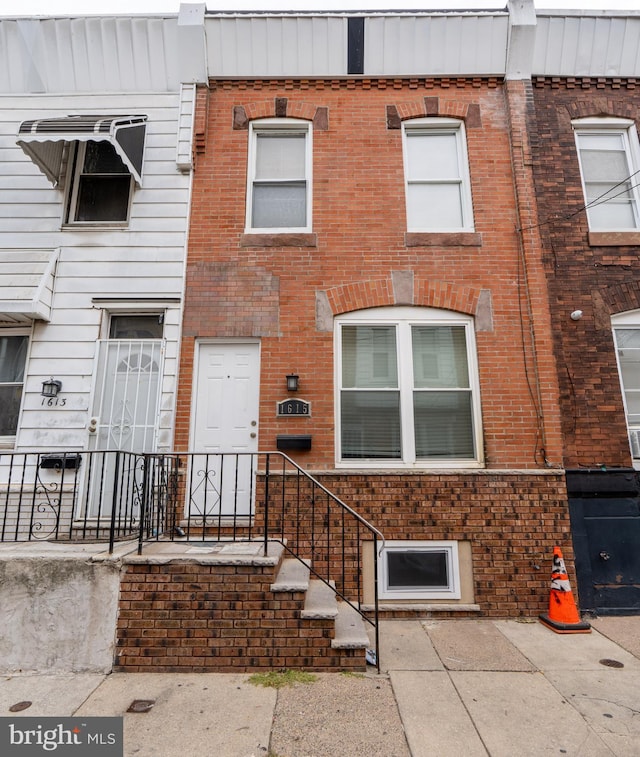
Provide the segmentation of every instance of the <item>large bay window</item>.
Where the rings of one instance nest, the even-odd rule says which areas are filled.
[[[472,318],[455,313],[424,308],[374,308],[348,314],[336,320],[338,407],[338,463],[369,466],[382,464],[394,466],[421,465],[477,466],[481,464],[480,413]]]
[[[638,190],[640,179],[640,153],[637,130],[633,121],[611,118],[595,118],[576,121],[574,126],[589,226],[592,231],[624,231],[640,229],[640,194]]]

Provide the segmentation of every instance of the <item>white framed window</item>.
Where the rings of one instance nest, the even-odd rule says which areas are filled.
[[[640,151],[637,130],[633,121],[613,118],[582,119],[573,122],[588,220],[590,229],[595,230],[618,231],[637,230],[640,226]]]
[[[461,599],[461,589],[458,546],[456,541],[393,541],[385,543],[378,560],[380,599]]]
[[[23,393],[25,368],[29,341],[29,332],[25,330],[13,330],[0,333],[0,446],[6,446],[12,444],[16,435]]]
[[[631,452],[635,467],[640,467],[640,310],[612,317],[613,331],[619,375],[621,385]]]
[[[69,224],[99,224],[104,225],[115,224],[122,225],[128,222],[133,183],[133,177],[110,142],[104,141],[75,142],[72,151],[72,166],[66,217],[65,222]]]
[[[428,118],[403,122],[403,145],[406,191],[407,228],[409,232],[456,232],[473,231],[474,226],[470,182],[464,125],[461,121],[441,118]]]
[[[312,130],[310,122],[293,119],[263,119],[251,123],[249,133],[247,202],[246,231],[250,233],[310,232],[312,228]]]
[[[337,465],[341,467],[451,467],[480,467],[482,463],[481,420],[473,322],[471,318],[457,313],[426,308],[389,307],[369,309],[346,314],[335,320]]]

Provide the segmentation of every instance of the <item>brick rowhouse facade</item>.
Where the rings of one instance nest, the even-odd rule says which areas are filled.
[[[630,467],[632,463],[611,323],[612,316],[640,308],[640,280],[637,272],[640,259],[640,234],[633,232],[595,234],[589,231],[572,120],[607,116],[637,121],[640,98],[637,81],[633,79],[536,77],[533,83],[535,113],[531,123],[534,147],[540,230],[544,243],[544,261],[549,283],[556,354],[558,363],[565,465],[567,469]],[[571,320],[570,313],[579,309],[584,314],[578,321]]]
[[[562,543],[569,564],[572,557],[562,460],[548,307],[537,233],[518,231],[536,225],[525,122],[531,94],[522,83],[480,77],[446,79],[214,80],[198,91],[196,119],[196,166],[189,242],[176,442],[176,449],[188,448],[196,340],[259,337],[261,346],[259,449],[275,449],[278,434],[311,434],[312,450],[291,455],[391,540],[453,540],[470,542],[475,612],[493,616],[530,615],[546,608],[552,545]],[[437,308],[474,316],[483,428],[484,464],[483,470],[356,470],[336,470],[333,317],[365,308],[402,305]],[[313,231],[304,235],[247,235],[244,227],[247,178],[248,123],[253,119],[279,116],[303,119],[313,124]],[[407,234],[401,124],[404,120],[433,116],[464,120],[473,200],[474,232],[461,234]],[[300,375],[301,395],[313,404],[312,418],[277,418],[275,404],[286,397],[284,375],[293,371]]]

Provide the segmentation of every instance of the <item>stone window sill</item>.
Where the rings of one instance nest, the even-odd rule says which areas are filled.
[[[240,243],[240,247],[317,247],[317,235],[314,233],[276,233],[272,234],[266,233],[246,234],[241,234]]]
[[[603,232],[593,232],[589,232],[588,240],[590,246],[619,246],[640,245],[640,231]]]
[[[405,232],[405,246],[410,247],[417,247],[422,246],[426,247],[437,246],[453,247],[454,246],[471,246],[478,247],[482,246],[482,234],[474,232],[433,233],[429,232]]]

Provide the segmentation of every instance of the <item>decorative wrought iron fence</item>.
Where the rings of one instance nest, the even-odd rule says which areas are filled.
[[[377,558],[384,537],[377,529],[281,452],[251,453],[180,453],[148,454],[117,451],[67,451],[54,453],[28,452],[0,453],[0,542],[37,541],[106,542],[111,553],[117,540],[137,539],[139,554],[150,541],[260,542],[266,555],[269,541],[281,542],[288,554],[308,565],[312,574],[330,586],[341,599],[351,605],[374,627],[378,649],[378,609]],[[370,556],[370,591],[374,612],[364,612],[363,550],[367,542]]]

